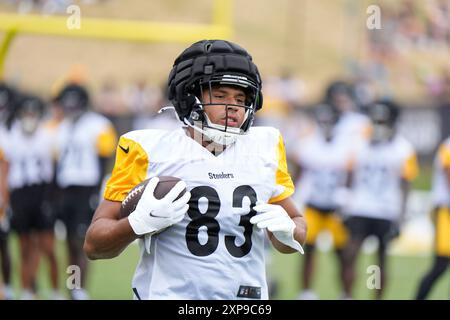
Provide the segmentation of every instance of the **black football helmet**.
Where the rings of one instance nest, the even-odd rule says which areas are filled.
[[[37,129],[43,117],[45,112],[46,106],[42,99],[38,97],[33,95],[23,94],[18,101],[17,105],[16,114],[16,118],[22,129],[25,133],[30,134],[34,133]]]
[[[383,100],[378,100],[374,102],[367,106],[367,113],[373,124],[384,124],[390,127],[394,127],[396,123],[399,116],[400,110],[399,106],[394,101],[386,99],[381,99]]]
[[[315,120],[320,130],[326,139],[329,140],[332,138],[334,128],[338,121],[340,116],[340,112],[332,105],[325,103],[323,103],[316,106],[313,111]]]
[[[89,95],[87,91],[83,86],[76,84],[68,84],[62,89],[54,99],[54,102],[58,103],[63,109],[66,114],[81,113],[87,110],[89,105]]]
[[[18,117],[19,117],[24,114],[32,114],[42,118],[45,112],[45,104],[42,99],[34,95],[24,94],[19,98],[17,105],[17,113]]]
[[[338,81],[333,82],[326,88],[324,100],[326,101],[324,102],[333,106],[342,112],[352,110],[356,108],[356,104],[354,95],[353,86],[345,81],[338,80]]]
[[[263,99],[261,90],[262,82],[257,66],[253,63],[251,55],[244,49],[238,45],[228,41],[220,40],[203,40],[193,44],[181,53],[175,61],[168,79],[168,98],[172,103],[181,121],[190,126],[201,121],[202,129],[215,130],[226,136],[228,134],[233,135],[246,133],[253,123],[255,112],[262,107]],[[211,88],[220,85],[238,86],[246,93],[246,100],[244,105],[233,105],[245,108],[245,119],[240,128],[232,128],[227,125],[223,126],[211,123],[204,111],[204,106],[215,104],[201,101],[204,89],[211,92]]]
[[[391,139],[394,135],[396,130],[396,125],[400,112],[400,107],[394,101],[386,99],[382,99],[374,102],[367,106],[367,114],[371,120],[373,129],[372,132],[372,141],[377,142],[387,141]]]
[[[15,90],[10,86],[4,83],[0,83],[0,121],[2,125],[6,125],[6,127],[10,127],[14,117],[15,113],[16,106],[18,98],[18,94],[16,90]]]

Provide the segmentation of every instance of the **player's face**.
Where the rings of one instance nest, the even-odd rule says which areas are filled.
[[[353,102],[351,98],[346,93],[342,93],[338,92],[340,93],[336,93],[332,99],[333,102],[336,107],[342,112],[351,111],[353,108]]]
[[[372,121],[372,141],[375,142],[383,142],[387,141],[391,139],[395,132],[394,128],[391,127],[388,123],[380,121]]]
[[[205,105],[205,112],[212,123],[232,127],[240,127],[244,121],[246,108],[244,108],[246,99],[246,94],[242,89],[231,86],[218,86],[212,88],[210,93],[208,89],[203,91],[202,102],[206,104],[210,103],[216,105]],[[243,107],[236,106],[238,105]]]
[[[33,112],[27,111],[26,112],[22,112],[19,116],[19,121],[21,126],[24,133],[30,135],[34,133],[37,129],[39,125],[40,119],[39,114]]]

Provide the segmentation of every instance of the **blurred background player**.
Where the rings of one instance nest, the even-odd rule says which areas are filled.
[[[8,135],[14,112],[15,103],[17,94],[14,89],[4,83],[0,83],[0,256],[1,262],[0,266],[3,283],[3,289],[0,285],[0,298],[9,299],[14,299],[14,293],[11,284],[11,258],[8,240],[10,224],[7,212],[9,205],[9,200],[7,176],[7,164],[4,156],[3,145],[8,139]]]
[[[48,208],[46,196],[47,188],[53,177],[53,141],[51,136],[42,126],[42,120],[45,110],[45,105],[38,97],[29,95],[22,95],[17,104],[15,120],[8,135],[8,140],[4,142],[3,147],[8,167],[8,181],[10,193],[10,202],[13,214],[11,223],[14,230],[18,233],[21,255],[21,265],[22,299],[33,299],[35,294],[34,289],[41,251],[49,262],[51,286],[53,290],[50,296],[51,299],[62,299],[58,286],[58,269],[54,245],[54,235],[53,231],[55,219],[54,215]]]
[[[435,207],[433,211],[433,220],[435,227],[434,254],[434,262],[432,266],[422,279],[417,294],[416,299],[425,299],[428,295],[436,281],[441,277],[449,265],[450,257],[450,136],[441,144],[436,155],[434,165],[434,172],[432,188],[432,194]]]
[[[88,92],[83,86],[76,84],[68,84],[59,93],[55,99],[55,103],[59,104],[63,110],[65,117],[58,130],[58,149],[59,155],[56,180],[62,194],[61,209],[61,219],[65,225],[67,232],[67,241],[70,265],[79,266],[81,273],[81,288],[71,289],[71,297],[75,300],[89,299],[85,286],[88,268],[87,259],[83,251],[83,244],[86,231],[91,221],[98,199],[98,194],[109,159],[115,150],[117,135],[111,122],[102,115],[89,110],[90,102]]]
[[[399,233],[399,228],[404,219],[406,199],[410,183],[418,174],[418,166],[415,152],[411,144],[396,132],[396,124],[399,114],[399,107],[392,101],[383,100],[375,102],[368,107],[367,111],[372,123],[372,130],[369,142],[362,145],[355,151],[350,178],[350,193],[345,210],[347,216],[345,221],[350,233],[350,240],[344,252],[345,265],[344,276],[345,294],[347,299],[351,297],[355,276],[355,262],[363,242],[368,236],[374,235],[379,240],[378,253],[378,264],[380,268],[381,288],[376,291],[376,298],[380,299],[386,284],[386,252],[389,241]]]
[[[321,104],[314,108],[314,115],[317,126],[317,130],[298,144],[297,153],[293,162],[298,166],[296,184],[301,193],[301,198],[305,206],[304,212],[308,227],[305,250],[305,258],[302,273],[303,292],[297,297],[301,299],[317,299],[318,297],[312,289],[313,272],[316,268],[314,261],[314,252],[318,235],[325,230],[331,233],[342,274],[342,252],[347,240],[347,232],[337,211],[339,210],[339,204],[336,198],[338,190],[345,186],[350,162],[349,146],[338,139],[334,129],[339,120],[339,113],[336,108],[328,104]]]
[[[370,126],[370,121],[365,115],[361,113],[354,97],[353,88],[351,85],[344,81],[339,80],[331,83],[326,89],[325,98],[325,102],[337,109],[340,115],[339,120],[334,129],[336,136],[345,139],[345,143],[351,145],[353,141],[359,142],[367,138]]]

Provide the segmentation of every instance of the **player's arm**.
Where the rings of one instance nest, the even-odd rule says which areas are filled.
[[[4,157],[0,157],[0,211],[0,218],[1,218],[9,204],[9,195],[8,180],[9,164]]]
[[[299,163],[289,162],[292,163],[292,172],[291,176],[293,181],[298,181],[301,179],[304,172],[304,169],[302,165],[298,164]]]
[[[403,223],[406,212],[406,208],[408,195],[411,187],[411,181],[417,177],[419,170],[418,162],[415,153],[412,153],[407,159],[404,164],[403,169],[401,180],[402,203],[401,214],[399,218],[399,223]]]
[[[128,219],[119,219],[121,202],[107,200],[103,200],[98,207],[95,213],[90,226],[87,232],[84,245],[84,250],[89,259],[109,259],[117,256],[133,241],[138,237],[131,227]]]
[[[407,180],[402,178],[401,183],[402,202],[401,203],[401,211],[399,219],[399,223],[401,223],[403,222],[405,218],[406,212],[407,199],[411,188],[411,184],[410,181]]]
[[[444,173],[445,173],[448,185],[450,185],[450,166],[448,166],[444,168]]]
[[[303,246],[306,239],[307,227],[306,221],[299,211],[295,205],[293,200],[290,197],[273,204],[280,205],[284,209],[295,224],[295,228],[293,232],[293,238]],[[274,247],[279,251],[283,253],[293,253],[297,251],[291,247],[284,244],[277,239],[272,232],[268,231],[269,238]]]
[[[306,237],[306,223],[290,197],[294,192],[294,185],[288,170],[284,145],[281,135],[280,134],[278,145],[278,165],[275,174],[275,179],[276,191],[271,199],[269,199],[269,203],[258,203],[252,208],[258,213],[250,219],[250,223],[255,225],[261,229],[266,229],[269,233],[269,237],[276,249],[283,253],[292,253],[298,251],[303,253],[302,245]]]
[[[141,182],[145,180],[148,164],[148,156],[139,144],[132,140],[122,137],[120,141],[116,155],[116,163],[110,178],[107,182],[104,195],[105,199],[97,209],[92,222],[87,232],[84,249],[88,257],[92,259],[101,259],[112,258],[120,254],[126,247],[130,243],[139,236],[155,234],[182,220],[188,208],[188,202],[191,194],[187,192],[177,200],[178,195],[186,188],[185,182],[180,181],[161,199],[156,199],[153,194],[159,181],[157,177],[152,178],[147,184],[133,212],[129,213],[128,217],[121,219],[120,213],[122,202],[130,190]]]
[[[289,163],[290,173],[293,181],[298,181],[301,177],[304,171],[300,160],[298,155],[287,154],[287,162]]]
[[[128,219],[120,219],[120,213],[121,203],[131,189],[140,182],[144,180],[147,167],[148,159],[145,153],[140,146],[132,140],[122,137],[116,149],[116,162],[111,177],[108,181],[105,190],[104,199],[98,206],[86,235],[84,249],[87,256],[91,259],[103,259],[112,258],[120,254],[126,247],[130,243],[137,238],[137,234],[133,230]],[[98,140],[98,150],[101,155],[100,147],[110,150],[110,146],[106,147],[104,141],[109,141],[108,145],[111,145],[112,138],[107,138]],[[104,137],[110,137],[113,135],[107,135]],[[120,147],[125,148],[126,152]]]

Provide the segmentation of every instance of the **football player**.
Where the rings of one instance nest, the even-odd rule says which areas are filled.
[[[9,206],[9,198],[7,178],[7,164],[4,156],[3,145],[8,139],[8,135],[13,117],[13,112],[17,96],[17,92],[8,85],[0,82],[0,255],[1,263],[0,267],[4,285],[2,294],[0,289],[0,298],[10,299],[14,298],[13,290],[11,286],[11,258],[8,241],[9,231],[9,217],[7,214],[7,210]]]
[[[4,142],[3,149],[8,166],[7,174],[10,193],[10,202],[13,213],[11,223],[13,229],[18,233],[21,255],[21,267],[22,299],[30,299],[34,298],[33,286],[36,279],[40,256],[41,250],[49,262],[51,283],[53,291],[51,295],[51,299],[62,299],[58,286],[58,270],[54,244],[54,234],[53,230],[55,219],[52,213],[45,204],[47,187],[53,176],[53,141],[49,133],[41,125],[45,110],[45,106],[42,100],[35,96],[29,95],[23,95],[18,102],[16,112],[16,118],[8,135],[8,140]]]
[[[84,288],[88,270],[87,259],[83,251],[83,246],[85,234],[93,215],[100,187],[109,157],[114,153],[115,147],[117,141],[116,132],[112,124],[108,119],[101,115],[89,110],[89,96],[87,91],[83,86],[76,84],[67,84],[59,93],[53,101],[63,109],[65,118],[58,128],[58,150],[59,154],[57,166],[56,179],[62,197],[60,209],[61,219],[65,225],[67,232],[67,241],[69,257],[69,264],[79,266],[81,273],[81,288],[74,288],[69,291],[73,300],[84,300],[89,298],[88,293]]]
[[[331,105],[337,109],[340,115],[339,120],[334,129],[336,135],[345,140],[347,144],[358,143],[367,139],[370,129],[370,120],[363,114],[358,111],[353,92],[353,87],[345,81],[336,81],[331,83],[326,90],[325,97],[325,102]]]
[[[435,283],[445,271],[449,265],[450,257],[450,136],[441,144],[435,157],[434,166],[434,172],[432,188],[433,201],[435,206],[433,217],[433,221],[435,225],[434,258],[434,264],[421,281],[417,294],[416,299],[425,299]]]
[[[267,234],[275,248],[284,253],[301,252],[306,233],[306,223],[290,198],[295,189],[287,168],[283,141],[277,129],[268,127],[252,127],[255,112],[262,107],[261,79],[257,68],[248,52],[237,44],[221,40],[203,40],[193,44],[183,51],[175,61],[168,80],[169,97],[184,127],[172,131],[148,130],[130,132],[120,138],[114,168],[104,194],[104,200],[99,206],[87,234],[84,249],[90,258],[95,259],[115,257],[139,236],[145,236],[145,240],[140,240],[141,256],[132,282],[135,299],[268,299],[265,265],[264,239]],[[147,178],[151,178],[134,210],[127,218],[119,219],[121,203],[133,187]],[[160,175],[176,176],[181,179],[165,197],[157,201],[153,194]],[[188,191],[179,200],[173,201],[186,186]]]
[[[345,223],[350,231],[350,239],[344,253],[345,265],[344,277],[345,293],[347,298],[351,297],[355,274],[355,262],[363,242],[368,236],[374,235],[379,240],[378,253],[378,265],[380,269],[380,280],[381,286],[376,292],[376,298],[381,299],[386,283],[386,252],[389,242],[398,235],[402,223],[404,219],[406,200],[410,182],[418,175],[418,167],[416,155],[412,145],[397,132],[396,125],[399,113],[399,107],[393,101],[385,100],[379,100],[368,106],[368,115],[372,122],[372,130],[369,143],[363,144],[355,152],[351,171],[349,200],[345,208],[346,218]]]
[[[317,295],[312,289],[311,284],[315,267],[313,262],[315,245],[318,235],[325,230],[330,232],[342,272],[342,252],[347,240],[347,231],[338,212],[340,204],[338,200],[338,193],[341,188],[345,187],[352,154],[349,149],[349,145],[338,139],[334,129],[339,120],[339,111],[330,104],[320,104],[314,108],[314,114],[317,127],[313,134],[299,142],[296,154],[293,159],[298,167],[296,171],[299,172],[296,182],[296,187],[300,186],[302,201],[305,207],[305,216],[308,226],[308,232],[306,240],[305,255],[302,278],[303,292],[297,297],[303,300],[318,299]]]

